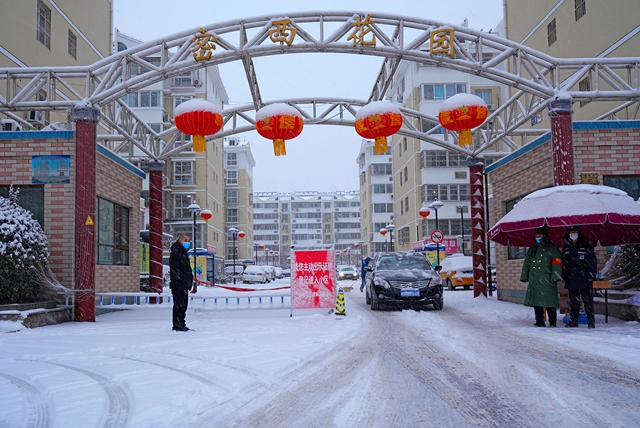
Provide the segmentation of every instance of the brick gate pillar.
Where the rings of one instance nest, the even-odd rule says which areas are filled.
[[[91,105],[77,105],[72,110],[73,120],[76,124],[75,131],[76,140],[75,179],[75,296],[74,308],[75,312],[75,321],[82,322],[95,322],[95,286],[96,252],[95,228],[96,216],[96,159],[97,151],[96,126],[99,115],[99,109]]]
[[[553,172],[553,186],[566,185],[574,185],[574,179],[573,139],[572,130],[572,97],[567,93],[560,93],[549,104],[551,127],[552,150]]]
[[[160,294],[163,289],[163,264],[162,260],[163,256],[162,240],[163,236],[163,185],[162,180],[165,163],[160,160],[155,162],[149,162],[149,215],[150,219],[149,234],[150,248],[149,246],[150,276],[150,285],[151,291]]]
[[[486,246],[485,221],[484,186],[483,180],[484,164],[484,159],[480,157],[470,157],[468,161],[470,174],[469,175],[470,180],[471,230],[472,255],[473,263],[473,274],[474,298],[482,294],[487,297]]]

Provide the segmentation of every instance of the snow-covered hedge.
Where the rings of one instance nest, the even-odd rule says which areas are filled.
[[[40,225],[33,217],[31,213],[17,204],[18,191],[11,188],[9,198],[0,197],[0,304],[29,302],[37,300],[44,275],[47,270],[49,253],[47,247],[47,239]]]

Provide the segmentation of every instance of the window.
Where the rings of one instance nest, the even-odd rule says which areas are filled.
[[[442,201],[466,201],[470,200],[470,192],[469,185],[455,184],[428,184],[422,186],[422,202],[439,200]]]
[[[550,46],[557,40],[556,27],[556,22],[555,18],[547,25],[548,41],[548,46]]]
[[[404,170],[404,181],[407,182],[408,182],[408,167],[405,167]]]
[[[68,32],[68,53],[75,59],[77,59],[77,38],[75,34],[70,30]]]
[[[236,203],[240,202],[238,197],[239,191],[236,189],[227,189],[226,192],[226,202],[229,203]]]
[[[227,167],[228,166],[236,166],[238,165],[237,158],[237,153],[227,153],[226,160]]]
[[[225,211],[227,211],[227,223],[237,223],[238,221],[238,209],[233,208],[229,208]]]
[[[579,91],[583,91],[586,92],[591,90],[590,79],[590,75],[579,81]],[[588,104],[590,102],[588,101],[580,101],[580,107],[582,107]]]
[[[173,218],[191,218],[192,214],[187,207],[195,201],[195,194],[173,194]]]
[[[425,119],[426,120],[422,120],[422,130],[423,132],[427,132],[434,128],[438,127],[439,125],[438,123],[434,123],[429,121]],[[444,128],[440,126],[437,130],[431,133],[432,134],[442,134],[446,133]]]
[[[37,26],[37,40],[50,50],[51,47],[51,12],[49,8],[42,3],[44,2],[38,1],[37,7],[38,11]]]
[[[603,185],[613,187],[624,191],[635,200],[638,200],[640,197],[640,175],[628,175],[626,176],[603,176]]]
[[[98,223],[98,264],[103,265],[129,265],[129,209],[125,207],[102,198],[98,198],[98,213],[97,217]]]
[[[194,97],[190,96],[175,96],[174,99],[174,108],[181,104],[182,103],[190,100]]]
[[[405,212],[409,213],[409,197],[407,196],[404,201],[404,208]]]
[[[434,168],[451,167],[455,168],[464,167],[467,165],[467,155],[446,150],[427,150],[421,152],[421,168],[436,167]]]
[[[427,84],[423,85],[423,100],[442,100],[447,99],[458,93],[466,93],[466,84],[446,83],[448,84]]]
[[[373,184],[373,193],[376,194],[392,194],[393,192],[393,185],[391,184]]]
[[[374,205],[374,213],[393,213],[393,203],[377,203],[372,205]]]
[[[141,91],[127,94],[122,97],[123,102],[130,107],[156,107],[160,106],[160,102],[161,98],[159,91]]]
[[[492,102],[491,92],[493,92],[489,89],[477,89],[473,91],[475,95],[483,99],[483,101],[487,104],[491,104]]]
[[[193,84],[192,81],[192,72],[189,71],[181,74],[177,76],[172,79],[173,85],[174,86],[190,86]]]
[[[193,162],[189,161],[176,161],[172,163],[174,167],[173,176],[173,181],[174,185],[189,185],[194,184],[193,175]]]
[[[576,22],[586,14],[586,0],[574,0],[575,8],[575,20]]]
[[[123,51],[127,49],[127,47],[124,43],[120,42],[118,42],[117,45],[117,51],[119,52]]]
[[[230,185],[237,185],[238,183],[238,171],[227,171],[227,184]]]
[[[17,202],[19,206],[31,212],[35,220],[37,220],[40,226],[44,228],[44,185],[22,185],[16,186],[12,186],[19,190],[18,198]],[[7,198],[9,197],[9,190],[10,186],[6,185],[2,185],[0,188],[0,196]]]
[[[391,175],[392,173],[392,164],[388,163],[390,164],[373,164],[371,165],[372,171],[372,175]]]

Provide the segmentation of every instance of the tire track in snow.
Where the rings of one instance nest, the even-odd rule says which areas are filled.
[[[50,426],[51,422],[51,418],[50,409],[46,401],[39,390],[34,386],[26,381],[14,376],[4,373],[0,373],[0,377],[4,378],[18,387],[22,391],[24,399],[26,403],[27,411],[27,423],[26,428],[46,428]]]

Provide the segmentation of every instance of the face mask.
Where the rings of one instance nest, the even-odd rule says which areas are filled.
[[[540,243],[542,238],[539,238],[537,236],[535,239],[537,244],[538,243],[539,244]]]
[[[184,248],[188,250],[190,247],[190,242],[183,242],[182,244]]]
[[[576,241],[578,238],[578,234],[576,233],[570,233],[569,237],[570,237],[571,240]]]

